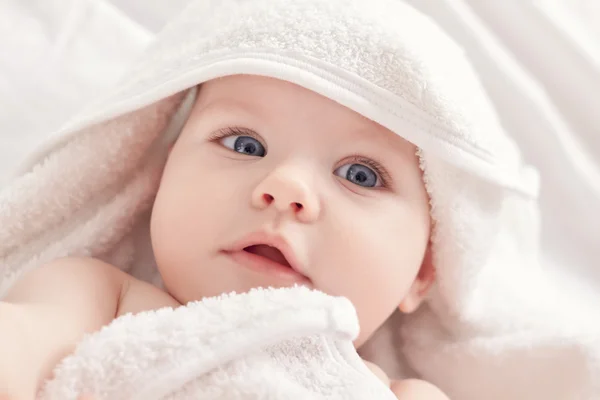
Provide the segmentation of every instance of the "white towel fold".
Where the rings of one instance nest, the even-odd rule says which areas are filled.
[[[245,294],[232,294],[208,299],[175,309],[168,308],[120,317],[102,330],[85,338],[74,353],[61,362],[55,371],[55,377],[45,385],[38,400],[77,400],[82,393],[92,394],[96,400],[221,399],[237,400],[262,399],[396,399],[392,393],[365,365],[355,351],[352,342],[358,333],[358,321],[352,305],[345,299],[332,297],[304,288],[257,289]]]

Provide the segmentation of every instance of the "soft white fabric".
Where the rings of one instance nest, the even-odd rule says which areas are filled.
[[[9,171],[30,151],[85,105],[110,88],[133,60],[152,39],[152,34],[120,12],[117,8],[103,1],[87,0],[58,0],[38,1],[2,0],[0,6],[0,184],[4,184]]]
[[[600,43],[600,36],[585,35],[586,21],[577,21],[573,15],[579,7],[589,23],[600,15],[595,2],[587,0],[568,1],[558,0],[485,2],[474,0],[408,1],[437,21],[466,51],[495,106],[502,124],[519,145],[525,158],[541,172],[540,205],[543,223],[541,235],[542,254],[549,273],[558,274],[565,291],[578,295],[581,291],[600,290],[600,271],[597,267],[598,251],[595,239],[599,235],[600,217],[591,211],[600,200],[600,143],[596,138],[600,128],[600,120],[594,106],[600,82],[600,65],[594,62],[599,53],[589,48]],[[581,41],[575,41],[575,34]]]
[[[148,247],[139,238],[165,156],[165,130],[178,131],[187,109],[180,106],[183,90],[208,79],[235,73],[254,73],[289,80],[325,95],[378,122],[418,145],[436,227],[432,238],[438,282],[425,308],[389,329],[401,332],[401,351],[409,370],[435,383],[453,397],[463,399],[592,398],[598,394],[597,359],[600,352],[592,340],[600,331],[585,303],[569,300],[544,275],[538,257],[538,213],[535,197],[537,191],[536,174],[523,165],[513,143],[508,139],[464,54],[436,25],[397,0],[359,1],[299,1],[196,1],[163,31],[156,42],[109,97],[73,121],[27,161],[12,184],[0,194],[2,278],[0,288],[6,288],[22,272],[54,257],[70,254],[97,255],[125,268],[147,263]],[[572,374],[559,373],[565,366]],[[180,109],[180,119],[172,116]]]
[[[285,289],[257,289],[245,294],[230,294],[197,302],[175,309],[168,308],[120,317],[102,330],[85,338],[72,355],[63,360],[55,370],[55,377],[45,384],[38,400],[77,400],[82,393],[92,394],[96,400],[211,399],[246,400],[253,399],[395,399],[394,395],[365,365],[355,351],[352,342],[358,333],[358,321],[352,304],[344,298],[335,298],[304,288]]]
[[[543,0],[532,2],[509,1],[498,7],[498,2],[480,2],[471,0],[473,11],[469,14],[462,8],[456,12],[469,16],[471,30],[464,32],[474,44],[473,53],[480,49],[483,56],[478,59],[489,92],[497,99],[497,107],[503,115],[503,123],[512,131],[526,158],[542,171],[541,207],[544,219],[542,242],[547,264],[562,268],[560,279],[568,281],[577,276],[582,284],[567,289],[576,294],[588,286],[600,293],[600,270],[597,262],[600,252],[595,240],[600,234],[600,215],[592,212],[600,200],[600,142],[597,137],[600,130],[600,118],[594,106],[600,86],[600,35],[593,36],[584,33],[596,18],[595,27],[600,26],[600,9],[597,2],[584,0],[569,1]],[[495,35],[481,34],[485,26],[494,30]],[[571,19],[577,10],[580,14],[580,21]]]

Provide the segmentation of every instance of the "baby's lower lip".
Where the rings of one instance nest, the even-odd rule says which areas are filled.
[[[281,264],[267,258],[245,251],[241,250],[238,251],[223,252],[240,265],[255,271],[273,276],[276,276],[295,283],[308,283],[309,279],[292,268]]]

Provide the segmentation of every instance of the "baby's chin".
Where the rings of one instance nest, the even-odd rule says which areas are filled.
[[[295,282],[282,283],[256,282],[252,283],[246,282],[237,282],[228,284],[219,284],[212,286],[205,286],[199,287],[197,286],[192,289],[188,288],[184,289],[177,285],[171,284],[172,285],[163,284],[163,289],[171,296],[184,305],[190,302],[199,301],[210,298],[218,297],[227,294],[235,293],[238,294],[244,294],[256,289],[270,289],[268,288],[278,289],[291,288],[299,286],[317,290],[311,282],[308,282],[300,284]]]

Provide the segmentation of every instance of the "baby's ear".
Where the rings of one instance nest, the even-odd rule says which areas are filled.
[[[427,247],[421,267],[411,287],[399,306],[399,310],[404,313],[412,313],[418,308],[425,298],[435,280],[436,273],[432,258],[431,243],[429,243]]]

